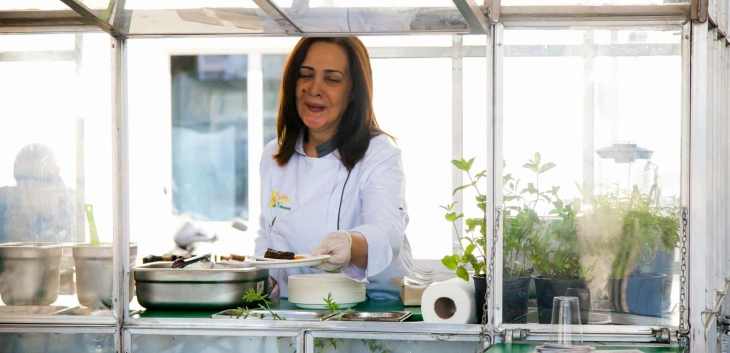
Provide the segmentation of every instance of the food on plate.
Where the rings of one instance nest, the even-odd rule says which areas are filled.
[[[266,258],[276,259],[289,260],[294,260],[296,255],[292,252],[280,251],[272,249],[267,249],[267,250],[264,256]]]
[[[242,255],[232,254],[231,254],[228,256],[222,255],[218,257],[218,260],[221,261],[237,261],[241,262],[245,261],[246,257]]]
[[[305,255],[295,255],[294,258],[296,260],[300,260],[305,259],[308,257]]]

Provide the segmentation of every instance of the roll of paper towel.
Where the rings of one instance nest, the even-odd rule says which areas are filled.
[[[459,278],[454,278],[447,281],[436,283],[428,287],[423,293],[421,305],[421,309],[424,321],[430,323],[470,324],[476,322],[476,307],[474,293],[474,283],[472,279],[467,282]]]

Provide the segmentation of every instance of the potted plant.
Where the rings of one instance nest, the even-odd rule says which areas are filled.
[[[539,221],[534,212],[520,211],[515,218],[509,216],[510,210],[505,210],[505,227],[503,249],[504,259],[502,305],[502,318],[504,323],[526,323],[528,307],[528,292],[531,279],[532,269],[528,262],[527,253],[532,233],[530,223]],[[471,169],[474,158],[467,161],[463,159],[451,161],[453,165],[466,173],[470,182],[453,190],[452,196],[462,189],[471,188],[476,192],[476,205],[482,212],[479,218],[465,218],[465,236],[459,236],[459,242],[464,252],[462,256],[455,255],[445,256],[441,262],[448,268],[456,271],[457,276],[468,281],[469,276],[465,266],[470,264],[475,273],[472,277],[475,284],[475,301],[477,305],[477,317],[481,319],[486,288],[486,226],[486,196],[478,189],[478,181],[485,177],[486,171],[479,172],[472,178]],[[458,236],[456,221],[465,215],[456,214],[453,209],[455,203],[441,207],[447,211],[446,220],[451,222]],[[507,175],[503,180],[504,185],[510,184],[515,187],[512,177]]]
[[[502,322],[507,323],[527,323],[529,290],[533,268],[529,262],[528,255],[532,240],[535,236],[535,231],[540,229],[541,220],[533,208],[528,206],[527,190],[518,191],[520,181],[513,178],[510,174],[503,176],[504,201],[513,205],[505,207],[503,222],[503,265]]]
[[[519,248],[540,275],[534,277],[537,299],[539,324],[551,323],[552,307],[554,297],[567,295],[568,289],[587,290],[585,278],[587,272],[580,262],[581,249],[579,245],[576,219],[581,205],[579,199],[566,203],[557,196],[561,187],[553,186],[547,191],[540,190],[540,176],[557,166],[553,163],[542,163],[540,152],[535,152],[534,157],[522,166],[534,173],[534,181],[529,183],[523,188],[519,189],[519,180],[514,181],[509,173],[505,177],[504,200],[506,205],[505,234],[505,242],[514,234],[523,242]],[[587,322],[590,303],[590,298],[581,298],[581,320]],[[549,210],[546,214],[541,216],[538,212],[538,208]],[[511,212],[517,212],[513,218]]]
[[[614,255],[609,284],[609,298],[612,311],[647,316],[661,316],[669,299],[667,288],[671,282],[667,275],[672,272],[655,265],[662,256],[667,257],[672,254],[679,241],[679,229],[678,208],[675,203],[663,209],[651,203],[651,199],[634,190],[628,200],[614,206],[620,209],[623,216],[617,238],[612,242]]]
[[[446,211],[445,220],[451,222],[458,237],[458,242],[463,251],[462,255],[447,255],[441,260],[445,267],[456,271],[456,276],[468,282],[470,277],[466,267],[470,265],[474,272],[473,279],[475,287],[475,301],[477,309],[477,317],[480,321],[483,315],[484,299],[487,284],[486,279],[486,221],[487,217],[486,206],[486,196],[479,190],[478,183],[482,178],[486,177],[486,170],[472,176],[471,170],[474,158],[467,161],[463,158],[459,160],[452,160],[452,164],[457,168],[465,172],[470,182],[453,190],[452,195],[463,189],[472,188],[476,193],[476,204],[482,213],[476,218],[465,218],[465,228],[463,234],[459,234],[456,224],[457,219],[464,218],[463,212],[457,215],[454,210],[455,202],[441,207]]]

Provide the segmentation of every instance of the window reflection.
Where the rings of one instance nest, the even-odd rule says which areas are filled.
[[[175,56],[171,57],[172,83],[172,131],[173,201],[178,212],[188,214],[199,220],[228,220],[234,217],[248,218],[248,156],[247,59],[246,55],[226,56]]]
[[[532,30],[513,30],[505,32],[504,89],[504,159],[503,180],[504,220],[504,302],[503,321],[509,323],[532,322],[549,323],[553,296],[571,294],[580,298],[581,321],[594,324],[677,324],[678,282],[676,271],[675,251],[679,238],[679,213],[681,133],[681,60],[678,30],[593,30],[581,30],[584,41],[579,50],[552,48],[538,36],[526,44]],[[534,276],[535,298],[529,313],[508,306],[510,300],[527,292],[525,285],[515,287],[514,280]],[[522,38],[514,49],[510,38]]]

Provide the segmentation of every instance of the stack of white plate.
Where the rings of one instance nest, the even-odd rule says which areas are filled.
[[[325,299],[331,293],[333,301],[337,303],[341,309],[354,306],[358,303],[366,300],[366,285],[355,281],[342,274],[331,274],[315,274],[293,275],[288,278],[289,301],[299,307],[307,309],[326,309]]]
[[[429,285],[436,282],[443,282],[456,277],[455,271],[446,269],[425,269],[413,267],[411,270],[412,272],[411,276],[405,276],[404,282],[408,284],[421,285]]]

